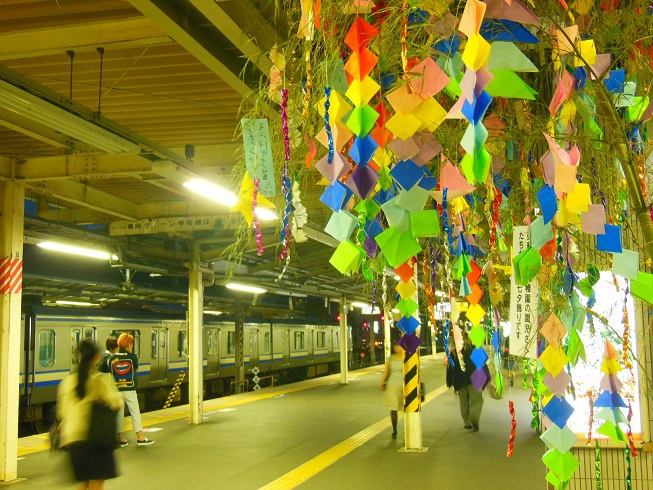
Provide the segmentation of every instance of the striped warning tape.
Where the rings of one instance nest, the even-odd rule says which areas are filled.
[[[22,292],[22,280],[23,260],[19,258],[12,258],[8,257],[0,260],[0,294],[7,294],[11,293],[13,294]]]
[[[418,370],[419,356],[418,351],[410,355],[407,354],[404,360],[404,412],[408,413],[421,412],[420,396],[419,391],[420,386],[419,381],[419,368]]]
[[[163,409],[169,408],[176,394],[179,390],[182,382],[185,377],[186,373],[185,371],[180,372],[180,373],[171,390],[163,407]]]

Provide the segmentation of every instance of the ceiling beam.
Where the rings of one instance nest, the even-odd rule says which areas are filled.
[[[88,153],[21,159],[17,159],[13,177],[25,182],[75,178],[82,177],[86,179],[101,179],[122,177],[151,171],[152,161],[135,154],[113,155],[98,153]]]
[[[91,209],[103,212],[109,215],[128,220],[135,220],[137,212],[137,205],[130,202],[84,184],[67,180],[52,180],[42,182],[32,186],[37,192],[60,199],[68,203],[71,203]]]
[[[242,96],[249,94],[252,90],[239,76],[244,65],[237,62],[223,46],[219,46],[207,38],[188,16],[177,9],[182,2],[175,4],[174,0],[128,0],[132,5],[161,28],[180,45],[218,76]]]
[[[63,53],[68,50],[77,51],[90,51],[99,47],[110,48],[114,49],[124,47],[165,43],[171,41],[170,37],[158,26],[148,19],[141,17],[54,27],[42,29],[24,30],[0,34],[0,60],[4,60],[35,57]]]

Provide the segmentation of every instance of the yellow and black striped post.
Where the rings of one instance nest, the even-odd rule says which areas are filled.
[[[164,409],[169,408],[174,398],[179,390],[180,390],[180,386],[184,379],[187,371],[182,371],[179,375],[172,388],[163,407]]]
[[[405,437],[405,450],[423,450],[422,445],[421,414],[420,372],[420,368],[419,348],[412,354],[406,354],[404,361],[404,415]]]

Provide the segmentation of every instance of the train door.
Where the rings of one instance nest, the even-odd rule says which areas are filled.
[[[152,327],[151,332],[151,358],[149,380],[149,384],[155,383],[162,383],[166,380],[168,369],[168,337],[169,329],[162,327]]]
[[[330,358],[333,354],[333,347],[334,343],[333,334],[333,330],[329,330],[327,333],[327,343],[328,355]]]
[[[258,367],[259,361],[259,351],[260,331],[256,328],[251,328],[249,336],[249,364],[250,368]]]
[[[204,331],[206,332],[207,360],[207,369],[206,371],[207,375],[219,373],[220,364],[220,329],[216,328],[208,328]]]
[[[290,329],[284,329],[282,335],[282,365],[288,365],[290,362]]]
[[[309,363],[313,362],[314,354],[314,331],[311,327],[307,327],[306,330],[307,340],[306,338],[307,359]]]

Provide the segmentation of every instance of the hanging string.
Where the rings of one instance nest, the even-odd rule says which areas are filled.
[[[508,458],[513,455],[514,447],[514,443],[516,432],[516,419],[514,407],[514,403],[511,399],[509,402],[509,410],[511,417],[511,429],[507,451],[507,456]]]
[[[290,232],[290,215],[292,208],[291,183],[288,174],[288,166],[290,158],[290,142],[288,132],[288,117],[287,113],[288,89],[281,89],[282,102],[281,103],[281,111],[282,129],[285,153],[284,151],[285,161],[282,174],[282,189],[285,199],[285,204],[282,222],[282,229],[280,233],[280,241],[284,246],[282,253],[280,255],[280,260],[286,259],[289,254]],[[280,276],[284,275],[285,267]]]
[[[256,210],[259,190],[260,184],[260,178],[254,178],[253,181],[254,186],[253,191],[252,204],[253,222],[253,226],[255,231],[256,241],[258,249],[257,254],[259,256],[263,255],[264,251],[262,239],[262,234],[258,217]]]
[[[99,82],[98,105],[98,110],[97,112],[99,116],[101,113],[101,107],[102,87],[103,65],[104,48],[100,47],[101,48],[97,48],[97,51],[100,55],[100,77]]]
[[[288,122],[287,106],[288,102],[288,89],[281,89],[282,100],[281,107],[281,112],[282,128],[284,147],[284,157],[286,161],[290,160],[290,144]]]
[[[443,218],[443,222],[445,233],[447,237],[450,252],[453,251],[453,233],[449,221],[447,211],[448,205],[447,196],[448,192],[448,188],[445,187],[443,190],[442,204],[443,212],[442,214]]]
[[[627,490],[631,490],[632,488],[632,480],[631,457],[631,450],[630,445],[626,445],[625,451],[626,457],[626,488]]]
[[[71,50],[67,50],[66,53],[69,56],[70,60],[70,67],[69,88],[69,97],[72,101],[73,91],[73,60],[75,56],[75,52]]]
[[[449,338],[450,324],[450,320],[446,318],[443,339],[443,343],[446,355],[450,366],[455,366],[455,363],[452,358],[449,346]]]
[[[594,392],[590,390],[589,395],[589,420],[588,424],[589,428],[588,432],[588,436],[586,444],[587,446],[591,445],[592,438],[592,434],[594,422]]]
[[[408,0],[404,0],[402,9],[403,9],[401,21],[400,41],[401,45],[401,56],[402,68],[404,76],[407,77],[408,75],[407,38],[408,22]]]
[[[325,130],[327,135],[328,141],[328,156],[327,160],[330,165],[333,161],[334,153],[334,143],[331,126],[330,125],[330,116],[329,112],[330,106],[330,97],[332,89],[329,87],[325,87],[324,90],[325,97],[324,108],[324,114]]]

